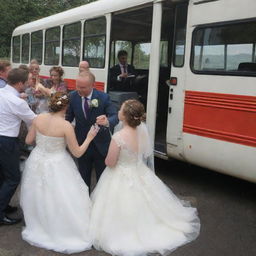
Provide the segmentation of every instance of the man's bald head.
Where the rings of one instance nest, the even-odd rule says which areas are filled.
[[[79,64],[79,73],[86,71],[87,73],[89,70],[89,63],[86,61],[81,61]]]
[[[76,81],[76,89],[80,95],[85,97],[90,95],[90,94],[93,89],[94,84],[95,80],[95,76],[90,72],[82,72],[78,77]]]

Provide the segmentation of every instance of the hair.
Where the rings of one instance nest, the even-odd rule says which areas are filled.
[[[62,91],[58,92],[57,92],[51,95],[49,103],[49,108],[50,112],[58,112],[62,110],[67,106],[68,106],[69,102],[69,98],[67,93],[65,92],[60,92]]]
[[[30,64],[31,65],[35,64],[39,65],[38,61],[35,59],[31,59]]]
[[[64,70],[59,66],[54,66],[50,69],[50,73],[53,71],[57,72],[59,75],[61,79],[64,74]]]
[[[28,72],[29,72],[29,69],[27,65],[23,64],[21,64],[20,66],[19,64],[19,69],[22,69]]]
[[[119,57],[123,56],[127,56],[128,55],[127,51],[123,50],[120,50],[118,53],[117,57],[119,58]]]
[[[11,66],[11,63],[7,60],[0,60],[0,71],[4,72],[5,71],[7,67]]]
[[[79,73],[79,77],[84,78],[84,77],[88,77],[91,83],[94,84],[95,82],[95,78],[94,74],[89,71],[84,71]]]
[[[25,83],[28,79],[28,71],[27,71],[23,69],[17,68],[15,68],[11,70],[10,71],[8,74],[7,80],[8,84],[12,85],[16,85],[15,84],[20,82]]]
[[[133,99],[129,99],[131,100],[126,100],[123,104],[123,114],[128,125],[134,128],[141,124],[142,121],[145,121],[145,110],[143,104],[137,100]]]

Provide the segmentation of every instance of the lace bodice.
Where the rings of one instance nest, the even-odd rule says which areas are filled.
[[[138,161],[138,153],[131,150],[127,145],[120,135],[119,133],[115,133],[112,138],[117,144],[120,148],[120,152],[118,162],[117,164],[121,164],[122,166],[126,166],[130,167],[133,165],[137,165]]]
[[[51,153],[49,154],[61,152],[65,150],[66,148],[66,143],[64,137],[56,137],[46,136],[37,131],[36,138],[36,149],[44,153]]]

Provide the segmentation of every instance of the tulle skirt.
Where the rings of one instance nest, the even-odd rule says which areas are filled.
[[[32,245],[68,254],[82,251],[90,249],[92,242],[89,233],[89,225],[91,208],[91,204],[88,192],[88,188],[82,179],[73,160],[69,154],[65,151],[49,154],[47,158],[43,158],[43,155],[40,155],[40,151],[35,148],[26,162],[21,185],[21,196],[20,201],[23,212],[26,225],[22,232],[22,238]]]
[[[193,240],[198,236],[200,228],[200,222],[197,214],[197,210],[193,208],[187,203],[178,199],[168,187],[145,165],[143,163],[129,167],[119,164],[114,168],[106,168],[101,177],[92,195],[92,204],[93,202],[90,228],[90,232],[93,239],[93,244],[96,249],[105,251],[113,255],[130,256],[144,256],[153,253],[158,253],[166,255],[178,247]]]

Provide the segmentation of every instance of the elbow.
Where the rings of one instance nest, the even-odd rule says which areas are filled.
[[[115,167],[116,163],[116,161],[112,161],[106,158],[105,161],[106,166],[111,167],[109,168]]]

